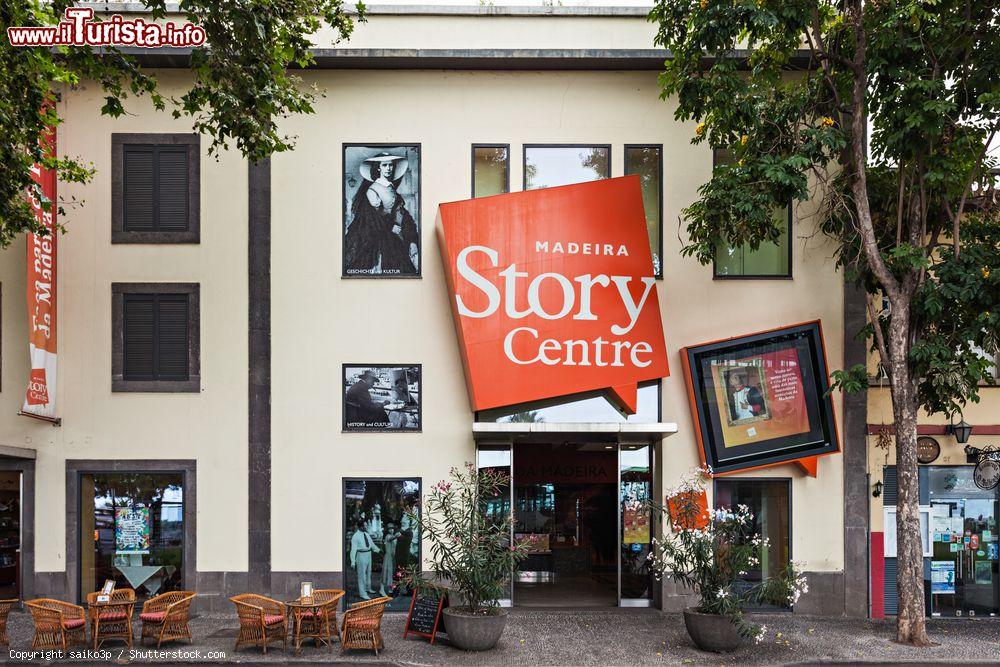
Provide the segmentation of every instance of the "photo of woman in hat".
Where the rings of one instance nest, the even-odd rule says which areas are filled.
[[[419,209],[419,146],[395,146],[391,147],[344,145],[344,181],[345,204],[344,274],[350,276],[414,276],[419,274],[420,253],[419,246]]]

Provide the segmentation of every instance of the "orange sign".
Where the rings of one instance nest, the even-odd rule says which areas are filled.
[[[686,491],[667,499],[667,505],[672,527],[675,532],[684,529],[701,529],[709,525],[709,521],[707,495],[706,490],[702,489],[697,491]]]
[[[624,411],[636,412],[637,383],[670,375],[638,175],[579,184],[441,204],[438,213],[438,236],[473,410],[481,410],[576,393],[606,389]]]

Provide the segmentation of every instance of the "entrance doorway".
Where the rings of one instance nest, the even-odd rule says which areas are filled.
[[[21,575],[21,508],[22,504],[21,473],[17,471],[0,471],[0,598],[5,599],[19,598],[21,593],[20,587]]]
[[[614,445],[596,444],[527,445],[514,446],[514,539],[526,538],[532,541],[531,553],[517,567],[514,577],[514,598],[519,606],[616,606],[618,593],[616,541],[617,523],[617,453]]]
[[[489,516],[513,513],[512,538],[531,540],[530,554],[514,571],[506,602],[520,606],[569,607],[652,606],[654,586],[647,562],[653,527],[647,501],[652,495],[652,447],[647,444],[628,445],[604,442],[579,443],[517,443],[513,445],[480,446],[478,454],[479,467],[509,469],[512,482],[509,488],[485,504]]]

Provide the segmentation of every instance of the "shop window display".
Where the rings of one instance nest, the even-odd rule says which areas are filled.
[[[160,593],[183,589],[184,525],[184,477],[182,473],[86,473],[81,475],[81,508],[91,508],[81,512],[81,562],[80,597],[99,589],[107,579],[113,579],[118,587],[135,589],[138,597],[151,597]]]

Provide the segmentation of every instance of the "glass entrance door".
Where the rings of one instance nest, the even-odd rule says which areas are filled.
[[[931,582],[931,613],[936,616],[996,616],[1000,611],[998,564],[998,499],[996,490],[984,491],[976,486],[973,479],[973,466],[943,466],[929,468],[929,476],[933,553],[930,566]]]
[[[480,445],[477,450],[477,470],[489,469],[506,473],[508,484],[500,489],[498,494],[484,499],[484,505],[481,509],[487,520],[499,523],[511,515],[512,501],[512,451],[510,445]],[[501,606],[512,606],[512,579],[508,579],[506,586],[506,595],[500,601]]]
[[[651,498],[653,481],[651,459],[652,448],[648,445],[624,445],[619,446],[619,483],[620,487],[619,504],[620,530],[620,606],[652,606],[653,578],[648,566],[648,557],[650,550],[653,526],[651,511],[648,502]]]

